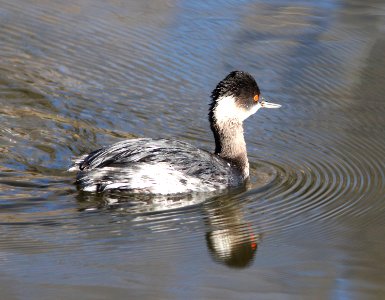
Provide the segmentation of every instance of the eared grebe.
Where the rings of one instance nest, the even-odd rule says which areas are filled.
[[[166,194],[201,192],[208,192],[237,186],[243,183],[249,176],[249,166],[243,128],[243,121],[262,107],[271,108],[277,108],[281,105],[266,102],[260,95],[259,87],[253,77],[249,73],[238,71],[233,71],[216,86],[211,95],[212,100],[209,111],[209,119],[215,140],[215,154],[197,148],[185,142],[172,140],[143,138],[127,140],[99,149],[76,161],[74,166],[69,170],[79,170],[76,181],[81,190],[100,192],[113,189],[126,190],[136,193]]]

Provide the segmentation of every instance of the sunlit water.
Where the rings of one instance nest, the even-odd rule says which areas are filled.
[[[381,1],[323,1],[319,4],[299,1],[183,1],[38,1],[5,0],[0,3],[0,286],[2,299],[275,299],[385,299],[385,103],[385,4]],[[117,193],[97,195],[78,192],[73,183],[75,175],[66,171],[75,157],[119,140],[137,137],[163,137],[184,140],[207,150],[213,150],[213,141],[207,118],[209,95],[215,84],[233,69],[245,70],[255,75],[265,97],[284,106],[279,110],[261,111],[244,123],[252,178],[245,186],[227,193],[183,197],[155,198]]]

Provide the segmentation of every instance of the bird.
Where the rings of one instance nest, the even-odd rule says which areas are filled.
[[[243,126],[243,122],[261,108],[279,108],[281,105],[268,102],[262,97],[258,84],[250,73],[242,71],[232,71],[224,79],[219,82],[211,94],[211,100],[208,117],[215,142],[215,149],[213,153],[196,147],[187,142],[169,139],[135,138],[121,141],[94,151],[76,160],[70,170],[78,172],[75,181],[79,189],[86,192],[94,192],[99,193],[107,191],[123,190],[132,193],[154,194],[163,195],[200,193],[219,191],[240,186],[249,178],[249,165]]]

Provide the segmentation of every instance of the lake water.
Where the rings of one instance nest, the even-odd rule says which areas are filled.
[[[303,1],[128,1],[0,0],[0,299],[385,299],[385,3],[379,0]],[[265,97],[284,106],[278,110],[262,110],[245,122],[245,133],[251,165],[251,180],[246,187],[222,195],[165,200],[114,194],[97,195],[78,192],[74,183],[75,175],[66,171],[75,157],[120,140],[137,137],[163,137],[184,140],[204,149],[213,150],[213,139],[207,118],[210,91],[228,72],[236,69],[248,71],[255,76]]]

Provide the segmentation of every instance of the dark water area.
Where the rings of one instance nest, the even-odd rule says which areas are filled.
[[[0,0],[0,299],[385,299],[385,3],[381,1],[218,1],[211,3],[204,1],[43,1]],[[120,140],[138,137],[169,138],[183,140],[207,150],[213,150],[213,140],[207,117],[210,92],[219,80],[234,69],[249,71],[255,76],[265,97],[284,106],[279,110],[259,112],[245,122],[245,134],[251,166],[251,180],[246,186],[228,193],[176,199],[149,198],[118,193],[95,195],[77,191],[73,173],[67,172],[72,158]]]

